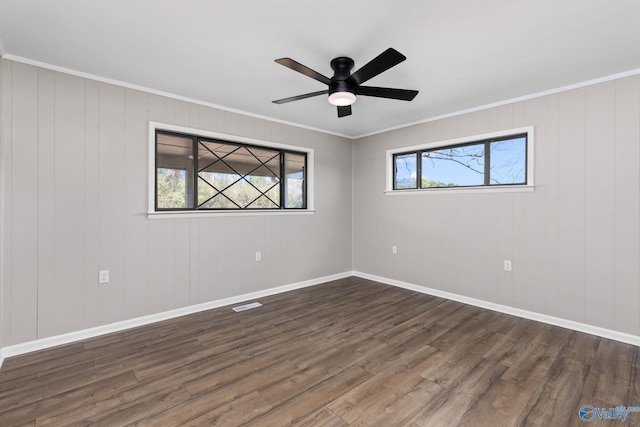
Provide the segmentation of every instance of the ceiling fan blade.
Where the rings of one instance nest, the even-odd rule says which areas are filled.
[[[400,63],[407,58],[393,48],[389,48],[355,72],[351,76],[356,82],[359,85],[396,65]]]
[[[284,66],[300,73],[304,75],[328,85],[331,82],[329,78],[290,58],[281,58],[274,61]]]
[[[377,97],[401,100],[409,101],[413,100],[418,93],[418,91],[401,89],[378,87],[363,86],[355,87],[355,93],[359,95]]]
[[[290,102],[304,99],[316,96],[328,94],[328,90],[323,90],[325,91],[321,91],[304,94],[286,98],[281,99],[272,101],[273,103],[277,104],[281,104]]]
[[[338,118],[348,116],[352,114],[352,110],[350,105],[346,106],[337,106]]]

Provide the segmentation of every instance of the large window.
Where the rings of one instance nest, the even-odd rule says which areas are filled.
[[[291,150],[282,147],[266,146],[169,130],[155,129],[154,154],[154,211],[268,210],[307,210],[307,152]]]
[[[397,150],[388,153],[391,163],[392,183],[391,190],[450,189],[462,187],[489,187],[532,186],[531,161],[532,128],[527,128],[511,132],[502,132],[494,134],[426,145]]]

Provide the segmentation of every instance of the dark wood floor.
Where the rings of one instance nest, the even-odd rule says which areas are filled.
[[[587,404],[595,407],[640,406],[640,355],[637,347],[357,278],[351,278],[261,299],[262,307],[239,313],[225,307],[51,349],[7,359],[0,371],[0,426],[79,424],[97,426],[143,425],[368,426],[506,426],[525,425],[548,426],[583,425],[577,410]],[[640,413],[630,413],[626,422],[596,420],[590,425],[640,425]]]

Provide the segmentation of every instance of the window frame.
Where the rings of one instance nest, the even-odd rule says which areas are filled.
[[[185,127],[149,121],[149,132],[148,209],[147,214],[149,218],[182,217],[246,216],[251,215],[286,215],[307,214],[315,212],[314,205],[314,183],[313,176],[314,150],[310,148],[279,143]],[[156,209],[157,197],[156,193],[157,187],[157,133],[194,138],[197,144],[199,139],[217,141],[231,145],[259,148],[285,153],[302,154],[306,156],[304,184],[304,193],[306,197],[306,206],[302,208],[286,208],[282,206],[275,208],[236,208],[232,209],[192,208],[172,208]],[[285,170],[281,169],[280,175],[281,182],[286,181]],[[281,202],[284,195],[280,194]]]
[[[534,190],[534,126],[499,131],[483,134],[427,143],[413,146],[386,150],[386,184],[385,193],[393,195],[408,194],[460,193],[481,192],[518,192]],[[510,139],[514,139],[520,137],[526,137],[525,166],[525,174],[526,184],[486,184],[488,177],[485,173],[490,164],[485,161],[485,170],[484,185],[471,185],[448,187],[422,187],[421,165],[423,152],[447,148],[454,148],[485,144],[485,159],[489,158],[486,151],[486,147],[490,147],[491,143]],[[395,188],[395,157],[408,154],[416,154],[416,188]]]

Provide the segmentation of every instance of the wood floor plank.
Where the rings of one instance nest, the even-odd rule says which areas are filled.
[[[414,415],[421,411],[424,402],[429,402],[442,392],[442,388],[438,385],[417,376],[399,386],[388,390],[387,394],[373,406],[363,413],[349,425],[356,426],[405,426]]]
[[[88,372],[94,370],[94,362],[91,360],[84,360],[74,365],[72,364],[66,364],[63,366],[54,366],[49,369],[42,367],[37,371],[27,369],[24,376],[17,375],[19,371],[10,376],[10,378],[2,382],[0,390],[0,408],[14,405],[18,401],[24,402],[24,399],[19,397],[18,394],[23,393],[28,396],[33,395],[33,388],[46,386],[49,383],[58,383],[61,377],[68,377],[79,374],[77,372]],[[33,396],[34,399],[42,398]]]
[[[480,357],[499,342],[502,336],[480,328],[473,333],[469,332],[467,338],[459,340],[456,346],[448,349],[448,351],[440,351],[438,360],[421,373],[422,377],[437,384],[447,387],[458,381],[460,377],[465,375],[476,366]]]
[[[520,355],[513,363],[505,373],[502,378],[507,381],[524,386],[525,387],[538,382],[543,378],[569,338],[571,331],[554,326],[547,326],[541,330],[539,334],[532,340],[527,350]]]
[[[206,426],[214,425],[227,426],[240,425],[267,412],[272,407],[256,392],[254,392],[230,401],[225,401],[222,405],[211,395],[205,394],[193,399],[186,401],[171,409],[143,420],[140,425],[159,426],[175,426],[179,425]]]
[[[67,422],[79,422],[88,419],[89,414],[100,414],[105,423],[115,414],[126,408],[131,417],[134,413],[139,415],[141,410],[160,412],[166,411],[166,402],[171,402],[170,407],[178,403],[192,398],[184,388],[182,382],[199,377],[200,373],[205,373],[211,370],[223,370],[225,366],[231,366],[242,357],[237,353],[230,352],[223,354],[204,358],[196,362],[190,362],[176,369],[146,377],[131,385],[112,390],[103,389],[90,395],[90,400],[82,407],[75,411],[69,411],[65,413],[56,413],[54,417],[50,417],[52,425],[58,425]],[[91,421],[96,423],[98,418]]]
[[[334,427],[347,427],[349,424],[340,417],[329,410],[325,408],[323,408],[299,420],[299,426],[303,426]]]
[[[44,419],[54,415],[62,416],[67,419],[67,414],[76,410],[83,412],[83,418],[86,413],[86,405],[90,403],[92,397],[96,394],[117,390],[136,383],[135,375],[131,371],[100,379],[72,389],[58,388],[57,392],[48,391],[46,398],[39,394],[28,400],[22,395],[17,395],[18,402],[7,410],[0,413],[0,419],[4,425],[17,425],[36,421],[40,424],[45,424]],[[44,389],[50,390],[49,386]]]
[[[458,424],[466,426],[491,425],[501,426],[522,425],[518,422],[528,410],[527,406],[533,401],[536,401],[541,391],[537,389],[524,389],[518,385],[498,378],[475,403],[472,408],[466,412]],[[545,420],[543,425],[547,425]]]
[[[572,331],[564,349],[563,350],[563,356],[580,362],[586,365],[591,366],[596,357],[601,338],[591,335]]]
[[[619,387],[615,387],[614,384],[625,383],[630,384],[633,355],[633,346],[606,339],[601,339],[595,359],[591,367],[583,393],[587,397],[591,396],[595,399],[598,398],[605,402],[610,406],[615,406],[624,405],[630,392]],[[600,396],[600,390],[611,390],[606,396]]]
[[[287,400],[295,398],[300,393],[304,393],[331,378],[333,378],[344,370],[344,365],[348,368],[352,367],[364,371],[369,375],[372,375],[362,368],[356,363],[368,354],[359,350],[356,345],[353,344],[337,352],[333,351],[329,356],[319,358],[313,357],[312,361],[306,365],[301,367],[292,361],[299,369],[291,373],[280,381],[260,390],[261,395],[269,402],[274,405]],[[365,344],[370,347],[369,351],[373,352],[377,348],[381,348],[382,344],[369,340]],[[322,354],[321,351],[315,354]]]
[[[464,418],[460,420],[460,425],[491,425],[487,423],[496,423],[492,425],[521,425],[524,419],[531,413],[531,409],[539,399],[544,390],[546,375],[569,336],[569,332],[560,328],[549,326],[542,329],[525,352],[520,355],[491,386],[475,400],[472,410],[466,413]]]
[[[445,322],[440,323],[451,328],[446,333],[441,335],[429,343],[429,345],[436,348],[441,351],[447,351],[455,347],[459,347],[464,340],[481,329],[486,319],[490,316],[490,312],[478,310],[477,308],[469,309],[463,308],[456,311],[459,316],[449,316]]]
[[[474,365],[462,372],[447,386],[440,385],[442,392],[429,401],[409,420],[407,425],[418,426],[458,425],[468,411],[483,411],[478,408],[477,403],[494,385],[508,367],[495,362],[479,358]],[[498,425],[496,424],[484,424],[488,425]],[[479,423],[478,426],[484,425]]]
[[[19,369],[19,372],[25,372],[29,371],[29,366],[36,365],[39,370],[42,363],[48,364],[57,359],[60,366],[64,365],[72,355],[80,353],[81,357],[86,356],[85,351],[85,346],[84,342],[63,345],[51,348],[44,351],[37,351],[21,355],[20,357],[11,357],[6,359],[3,364],[1,372],[3,376],[10,375],[11,371],[15,368]]]
[[[39,417],[38,424],[56,426],[72,424],[80,424],[109,427],[131,424],[146,419],[163,410],[174,407],[179,403],[190,399],[188,394],[181,386],[175,385],[168,388],[155,388],[145,393],[140,393],[140,388],[136,392],[144,396],[137,399],[126,399],[121,395],[117,395],[110,399],[92,403],[72,411],[62,413],[58,412],[55,416],[47,416]]]
[[[500,363],[507,366],[511,366],[531,344],[533,340],[540,332],[544,328],[544,324],[526,319],[519,319],[515,321],[515,326],[512,322],[512,327],[504,336],[499,343],[490,349],[483,357]]]
[[[256,357],[239,359],[236,363],[211,372],[207,374],[203,373],[195,378],[182,383],[187,391],[193,396],[199,395],[211,390],[239,381],[272,366],[283,364],[289,366],[290,372],[296,369],[293,364],[287,361],[280,361],[279,358],[273,359],[270,354],[266,356],[262,355]]]
[[[626,406],[640,407],[640,348],[636,347],[633,350],[633,355],[631,367],[630,381],[628,393],[629,392],[627,401]],[[640,426],[640,417],[638,417],[639,424]]]
[[[368,413],[372,412],[374,408],[380,406],[383,400],[393,395],[408,382],[413,381],[419,383],[423,380],[418,376],[426,367],[433,363],[432,358],[437,351],[429,346],[410,351],[404,352],[400,358],[389,358],[387,362],[388,369],[381,370],[377,369],[378,373],[372,377],[339,397],[329,404],[328,408],[343,419],[351,423]],[[362,364],[368,372],[373,372],[368,364]]]
[[[107,378],[118,376],[124,373],[119,370],[114,370],[110,372],[98,371],[86,366],[79,366],[76,370],[60,372],[56,373],[56,379],[48,378],[46,382],[33,384],[27,387],[19,387],[16,389],[10,389],[4,398],[0,400],[0,419],[5,412],[15,408],[22,407],[28,408],[31,405],[40,405],[53,399],[62,394],[68,393],[95,383]],[[136,378],[130,370],[122,375],[127,378],[131,377]]]
[[[238,313],[226,306],[8,359],[0,371],[0,425],[114,425],[299,426],[414,426],[584,425],[577,412],[582,404],[604,407],[640,406],[640,352],[638,347],[398,288],[355,277],[351,277],[258,299],[262,307]],[[640,413],[630,413],[626,425],[640,426]],[[621,425],[617,420],[597,425]]]
[[[265,389],[295,371],[296,367],[287,361],[281,361],[233,381],[220,384],[216,387],[208,387],[197,394],[192,396],[196,398],[205,394],[208,396],[204,399],[210,399],[216,402],[216,405],[222,405],[245,396],[253,393],[257,390]]]
[[[558,357],[548,372],[543,386],[543,390],[529,412],[523,416],[522,425],[536,425],[536,420],[547,419],[550,425],[570,425],[575,418],[581,404],[581,393],[589,370],[589,366],[572,358],[569,354],[564,354]]]
[[[268,426],[297,425],[305,418],[324,407],[343,393],[345,388],[350,389],[370,378],[371,374],[357,365],[353,365],[319,382],[308,388],[302,387],[303,391],[278,400],[273,409],[261,416],[255,425]],[[268,401],[263,391],[258,392]],[[273,401],[275,396],[270,393],[269,398]]]

